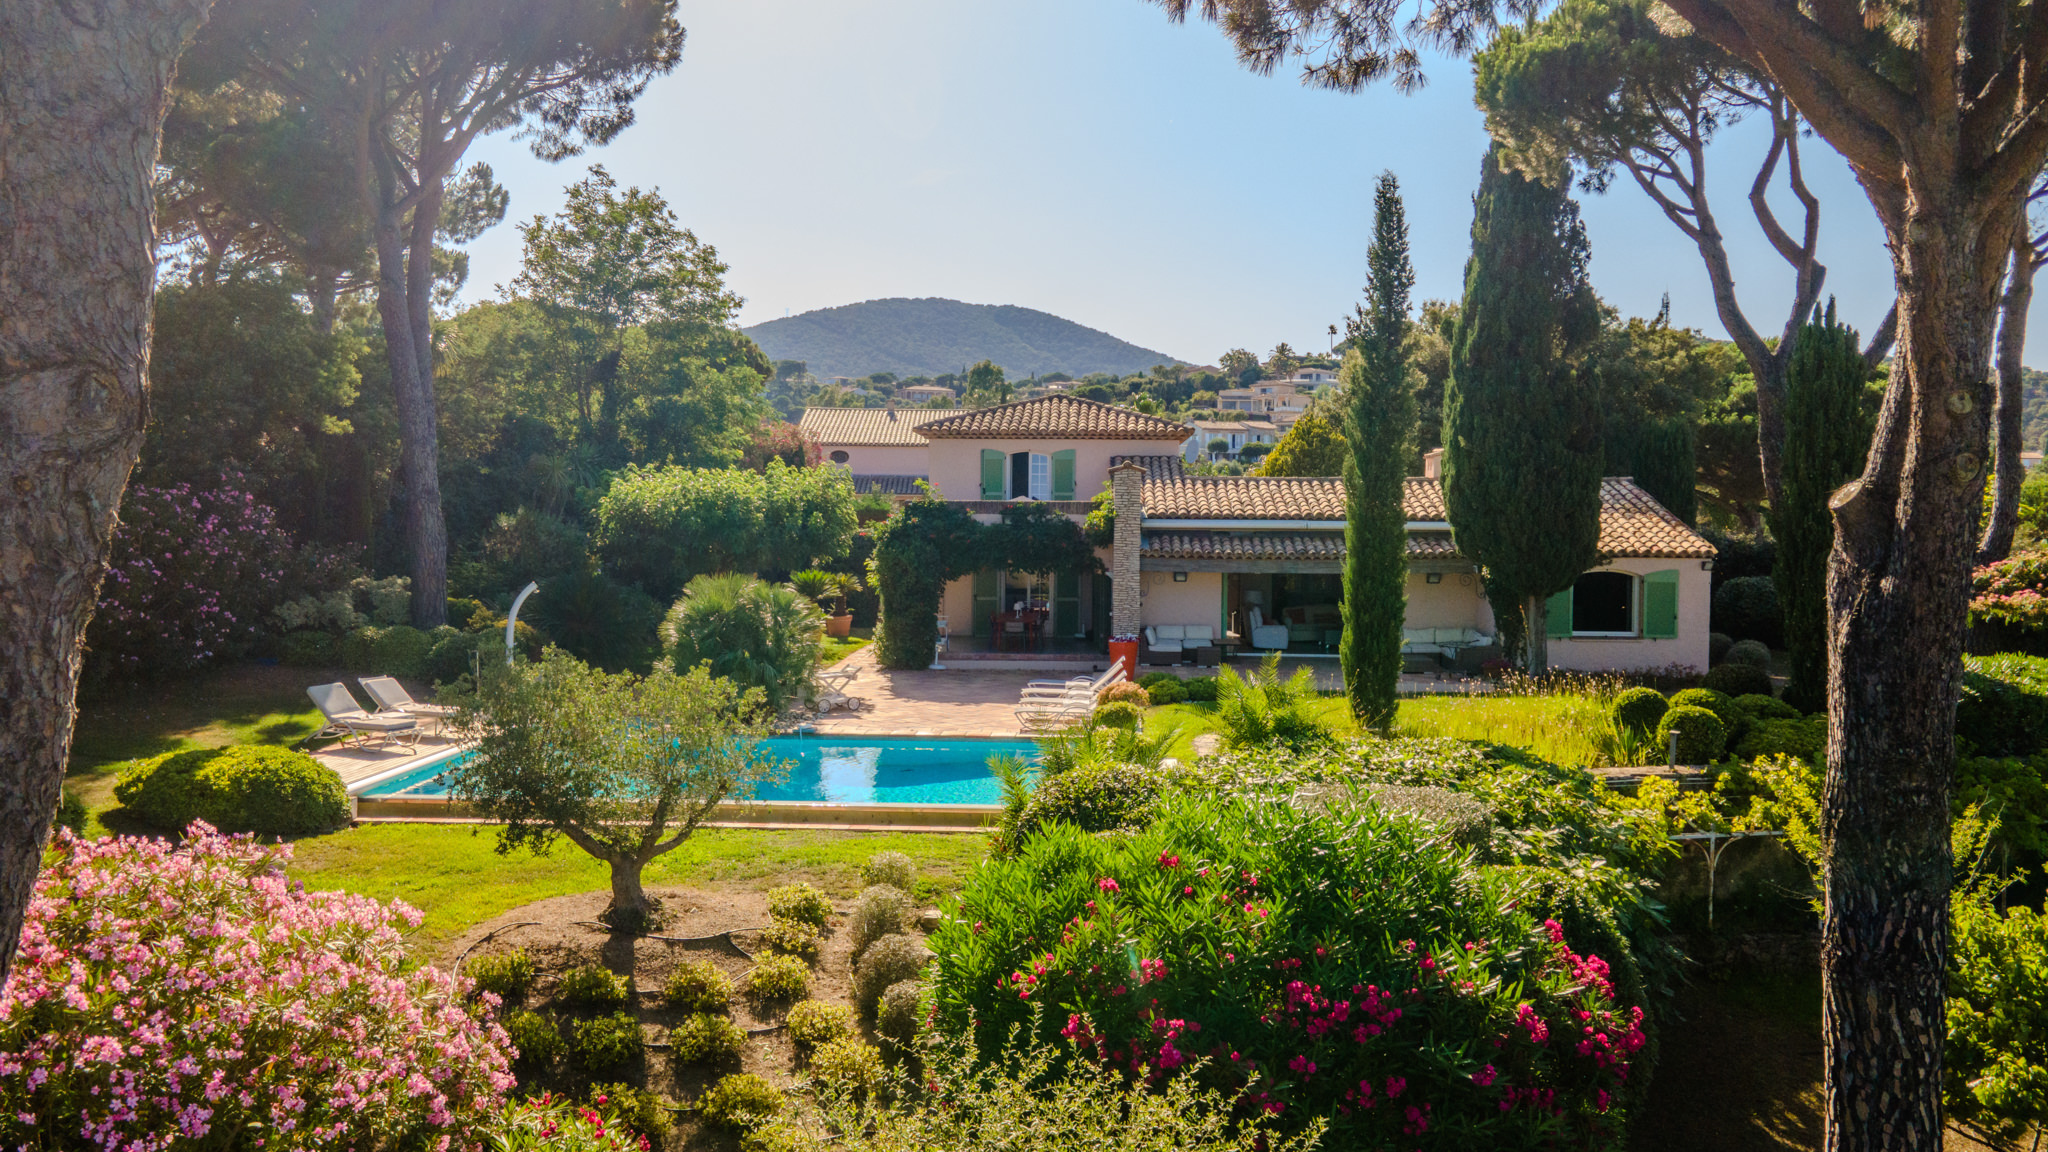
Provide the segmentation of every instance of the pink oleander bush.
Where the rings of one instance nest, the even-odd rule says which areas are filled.
[[[2022,628],[2048,628],[2048,553],[2022,553],[2000,562],[1976,568],[1973,578],[1974,587],[1969,609],[1971,622],[1990,621]]]
[[[1280,1131],[1303,1132],[1319,1117],[1329,1120],[1328,1147],[1442,1149],[1620,1148],[1633,1073],[1648,1044],[1642,1007],[1618,996],[1607,962],[1572,945],[1560,923],[1520,909],[1514,888],[1457,846],[1362,806],[1307,813],[1290,804],[1181,798],[1137,835],[1106,838],[1057,825],[1028,838],[1015,858],[991,860],[972,875],[959,909],[933,936],[935,1009],[942,1030],[971,1038],[985,1059],[1005,1060],[1019,1029],[1039,1028],[1039,1043],[1072,1043],[1079,1056],[1119,1070],[1135,1083],[1159,1086],[1194,1067],[1201,1084],[1237,1098],[1241,1114],[1264,1114]]]
[[[402,931],[421,922],[416,909],[339,892],[310,893],[284,875],[289,846],[265,846],[194,823],[181,847],[145,837],[85,841],[59,831],[36,885],[13,970],[0,995],[0,1148],[89,1148],[143,1152],[181,1147],[348,1150],[476,1147],[511,1086],[506,1035],[465,1006],[466,981],[407,961]]]
[[[299,546],[277,522],[275,512],[245,490],[240,476],[228,473],[215,488],[196,489],[185,483],[165,488],[131,487],[124,497],[107,572],[87,637],[94,675],[164,675],[244,653],[263,635],[265,614],[287,597],[321,592],[347,584],[353,568],[346,554]]]

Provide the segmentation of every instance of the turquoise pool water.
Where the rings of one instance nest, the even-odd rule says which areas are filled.
[[[925,739],[900,737],[851,738],[806,736],[772,738],[761,742],[768,755],[792,765],[785,781],[759,789],[755,799],[839,803],[994,804],[1001,802],[1001,788],[986,766],[990,757],[1006,754],[1035,759],[1038,747],[1030,741]],[[362,794],[364,799],[439,798],[447,795],[441,776],[456,760],[422,767],[372,786]]]

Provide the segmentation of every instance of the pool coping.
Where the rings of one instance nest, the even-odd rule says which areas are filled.
[[[978,829],[997,823],[1003,810],[1001,805],[963,804],[937,805],[849,803],[750,800],[718,803],[701,826],[748,828],[806,828],[818,830],[863,830],[868,828],[954,830]],[[441,798],[412,797],[373,799],[350,796],[352,818],[365,822],[488,823],[461,804]]]

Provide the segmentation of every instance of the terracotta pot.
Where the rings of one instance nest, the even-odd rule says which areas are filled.
[[[844,639],[850,636],[853,619],[851,614],[828,617],[825,633],[828,637]]]
[[[1135,680],[1138,664],[1139,644],[1136,638],[1128,640],[1113,639],[1109,641],[1108,650],[1113,662],[1119,660],[1123,662],[1125,677]]]

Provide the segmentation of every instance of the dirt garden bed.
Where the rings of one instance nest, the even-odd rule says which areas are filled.
[[[784,1089],[796,1087],[803,1073],[794,1047],[780,1027],[793,1001],[756,1002],[737,991],[728,1005],[732,1021],[751,1034],[739,1060],[716,1065],[681,1063],[666,1048],[670,1029],[688,1015],[663,1004],[662,987],[676,966],[709,960],[738,985],[755,963],[745,953],[768,955],[757,934],[770,923],[765,893],[744,891],[711,891],[693,888],[649,888],[663,902],[665,921],[656,938],[613,933],[596,921],[610,900],[607,890],[543,899],[477,924],[447,944],[435,962],[449,968],[467,951],[465,966],[486,955],[524,949],[539,973],[522,1007],[558,1018],[565,1025],[605,1013],[559,1005],[557,993],[563,973],[592,963],[633,979],[634,997],[627,1010],[639,1021],[647,1049],[642,1059],[593,1076],[560,1061],[544,1072],[517,1067],[522,1090],[537,1088],[582,1099],[594,1084],[623,1082],[657,1093],[676,1106],[688,1105],[720,1077],[737,1072],[753,1073]],[[846,1006],[852,1004],[850,939],[844,927],[850,902],[837,901],[812,970],[809,998]],[[656,1146],[667,1150],[736,1149],[735,1136],[698,1122],[690,1112],[677,1111],[674,1130]],[[860,1034],[872,1043],[876,1040],[864,1022]]]

